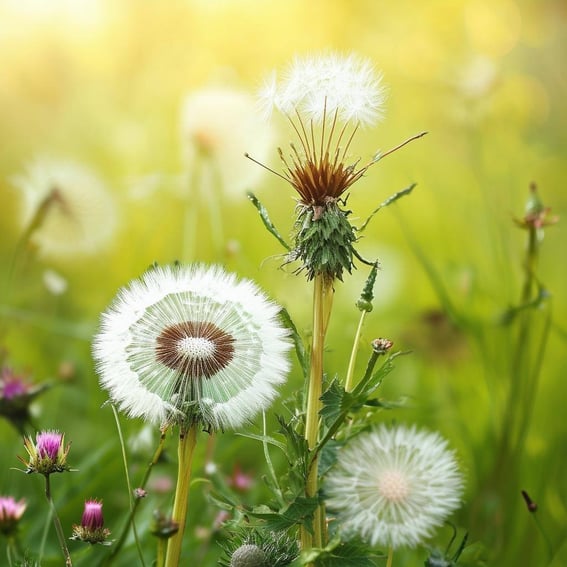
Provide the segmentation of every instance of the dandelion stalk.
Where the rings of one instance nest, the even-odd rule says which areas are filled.
[[[66,540],[59,517],[58,516],[51,493],[50,479],[50,475],[46,473],[45,478],[46,483],[45,488],[45,495],[48,501],[52,513],[54,526],[56,531],[58,540],[65,559],[65,567],[72,567],[72,560],[68,548],[66,544]]]
[[[185,527],[188,508],[192,461],[196,442],[197,424],[193,423],[188,429],[182,429],[180,433],[178,449],[178,476],[172,517],[172,521],[176,522],[179,527],[178,531],[169,539],[167,549],[165,567],[178,567],[181,554],[182,544]]]
[[[393,547],[390,546],[388,552],[386,567],[392,567],[393,563]]]
[[[332,304],[333,294],[332,280],[324,274],[317,274],[314,279],[313,320],[313,330],[310,373],[307,400],[305,438],[309,449],[313,450],[317,444],[319,429],[319,412],[321,405],[320,398],[322,394],[323,366],[323,358],[325,337]],[[301,538],[303,549],[310,549],[313,545],[320,548],[323,544],[322,537],[322,524],[324,520],[321,507],[317,507],[314,517],[313,535],[304,527],[302,527]],[[316,457],[311,463],[306,481],[306,497],[316,497],[318,489],[318,460]]]

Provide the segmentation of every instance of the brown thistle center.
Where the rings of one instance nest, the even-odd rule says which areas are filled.
[[[158,361],[188,378],[210,378],[228,365],[234,357],[234,337],[210,322],[204,322],[184,321],[164,328],[156,340],[155,354]]]

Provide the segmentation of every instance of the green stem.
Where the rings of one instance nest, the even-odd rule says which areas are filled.
[[[65,567],[72,567],[72,562],[70,554],[66,544],[66,540],[55,506],[51,493],[50,480],[50,475],[46,473],[45,477],[46,481],[45,492],[46,497],[52,510],[53,520],[58,539],[65,561]]]
[[[117,541],[113,546],[112,552],[106,559],[103,565],[110,565],[117,556],[126,540],[130,527],[132,524],[140,499],[135,499],[126,523]],[[146,470],[143,478],[139,487],[144,489],[148,481],[153,468],[161,456],[165,444],[166,430],[164,429],[161,434],[159,444],[154,453],[153,457]]]
[[[387,559],[386,567],[392,567],[393,563],[393,548],[391,547],[389,547]]]
[[[269,452],[268,444],[266,440],[267,436],[267,431],[266,416],[265,412],[262,412],[263,424],[263,439],[262,441],[265,459],[269,470],[274,489],[280,505],[285,506],[285,501],[277,477]]]
[[[166,541],[164,538],[158,538],[156,558],[156,567],[164,567],[165,563]]]
[[[178,531],[168,540],[165,567],[178,567],[180,558],[187,514],[192,462],[196,442],[197,424],[193,423],[188,430],[181,429],[178,448],[178,476],[172,517],[172,521],[178,524]]]
[[[130,515],[134,536],[139,557],[142,566],[145,567],[145,565],[134,517],[134,506],[133,493],[128,469],[128,465],[124,440],[117,411],[115,405],[111,404],[116,424],[120,442],[124,468],[127,486],[129,501]]]
[[[353,384],[354,378],[354,372],[356,361],[362,330],[363,325],[367,312],[366,310],[362,310],[360,317],[359,322],[354,340],[349,362],[345,384],[345,391],[351,392],[354,386]]]
[[[321,403],[323,372],[323,359],[325,336],[330,315],[333,293],[332,280],[325,275],[319,273],[314,280],[313,319],[313,330],[309,381],[307,401],[305,437],[309,449],[313,450],[317,444],[319,429],[319,414]],[[307,550],[313,547],[322,547],[323,532],[322,527],[324,521],[322,509],[318,507],[314,514],[313,535],[303,526],[301,530],[302,549]],[[318,459],[315,455],[308,470],[305,491],[307,497],[316,497],[318,490]]]

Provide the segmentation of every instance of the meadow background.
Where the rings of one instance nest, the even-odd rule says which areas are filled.
[[[567,333],[565,221],[546,229],[537,275],[551,295],[552,322],[537,390],[522,407],[532,407],[527,438],[509,468],[499,469],[499,442],[503,433],[506,401],[520,379],[510,371],[515,329],[500,322],[507,309],[519,303],[526,235],[512,220],[523,216],[530,182],[536,182],[544,203],[564,219],[566,206],[567,148],[567,6],[559,0],[400,0],[395,3],[359,0],[191,1],[1,0],[0,5],[0,253],[1,257],[0,344],[5,363],[35,382],[53,384],[34,404],[34,418],[40,429],[60,428],[72,443],[69,464],[80,471],[54,477],[53,488],[65,531],[80,520],[84,498],[102,497],[107,526],[118,536],[128,504],[116,427],[93,368],[89,349],[98,318],[118,289],[155,262],[166,263],[181,258],[185,209],[196,197],[178,189],[185,172],[179,121],[183,99],[195,90],[215,86],[256,92],[266,74],[300,54],[324,50],[354,51],[375,61],[388,88],[387,113],[378,127],[362,130],[351,153],[366,159],[425,129],[429,134],[379,163],[353,189],[347,205],[361,221],[390,194],[417,181],[413,194],[375,216],[358,248],[365,257],[381,259],[375,306],[365,325],[364,341],[384,335],[412,354],[402,358],[381,392],[386,399],[405,401],[405,406],[382,417],[439,430],[457,450],[468,480],[464,506],[453,519],[484,552],[488,565],[567,565],[567,426],[566,349]],[[11,179],[39,154],[85,163],[101,177],[115,198],[119,221],[112,243],[98,254],[65,259],[35,257],[25,263],[8,287],[8,269],[21,233],[19,192]],[[284,236],[292,232],[293,190],[267,171],[237,193],[217,195],[216,210],[223,222],[223,253],[212,244],[209,210],[199,204],[198,239],[192,260],[224,262],[227,268],[257,281],[271,296],[285,306],[304,335],[309,331],[311,286],[289,268],[281,269],[280,245],[266,233],[244,191],[253,189]],[[35,550],[47,511],[41,479],[13,470],[24,451],[19,433],[5,420],[0,421],[0,493],[28,501],[21,532],[23,545]],[[359,314],[354,306],[367,273],[363,267],[338,286],[328,340],[327,371],[344,375]],[[218,437],[213,459],[228,482],[241,470],[254,481],[242,494],[247,503],[260,502],[267,493],[261,482],[264,467],[260,444],[230,433]],[[214,523],[218,511],[205,506],[200,484],[194,487],[189,530],[195,565],[214,565],[222,532]],[[175,443],[171,439],[168,459],[156,467],[151,493],[140,508],[139,522],[143,533],[155,507],[168,511],[175,471]],[[78,565],[95,565],[109,551],[69,545]],[[537,516],[552,544],[551,554],[519,494],[523,488],[539,505]],[[152,451],[151,445],[129,451],[134,485]],[[67,291],[56,296],[44,285],[45,270],[54,270],[67,281]],[[267,164],[278,170],[276,145],[287,145],[288,131],[278,128]],[[57,542],[50,534],[45,565],[59,565]],[[225,174],[236,179],[258,167],[242,158],[243,163]],[[121,420],[127,439],[144,429],[140,421]],[[194,475],[204,476],[206,444],[201,442]],[[297,368],[285,387],[288,394],[302,386]],[[400,553],[395,565],[415,565],[416,553]],[[147,534],[143,544],[149,565],[156,542]],[[136,564],[130,545],[119,564]],[[437,545],[447,544],[451,530],[441,530]],[[541,337],[542,322],[538,320],[533,333]]]

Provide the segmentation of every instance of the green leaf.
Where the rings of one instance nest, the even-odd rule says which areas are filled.
[[[280,313],[280,317],[285,326],[290,330],[295,349],[296,355],[302,370],[304,379],[308,378],[309,372],[309,359],[302,339],[295,325],[288,312],[285,308],[281,308]]]
[[[236,435],[257,440],[263,443],[264,442],[268,443],[277,447],[286,453],[286,446],[282,443],[273,438],[273,437],[250,433],[237,432]]]
[[[388,206],[403,197],[410,194],[416,186],[416,183],[412,183],[410,186],[395,193],[389,197],[383,202],[373,211],[362,225],[362,226],[358,228],[358,232],[363,232],[373,217],[382,209]]]
[[[256,197],[252,192],[248,192],[247,195],[249,199],[256,208],[266,229],[278,240],[287,251],[291,251],[291,248],[283,238],[269,217],[267,210],[264,206]]]
[[[299,495],[287,508],[279,512],[248,511],[247,514],[252,517],[265,521],[265,529],[272,531],[284,531],[296,525],[305,525],[309,530],[313,519],[314,512],[320,503],[316,497],[308,498]]]

